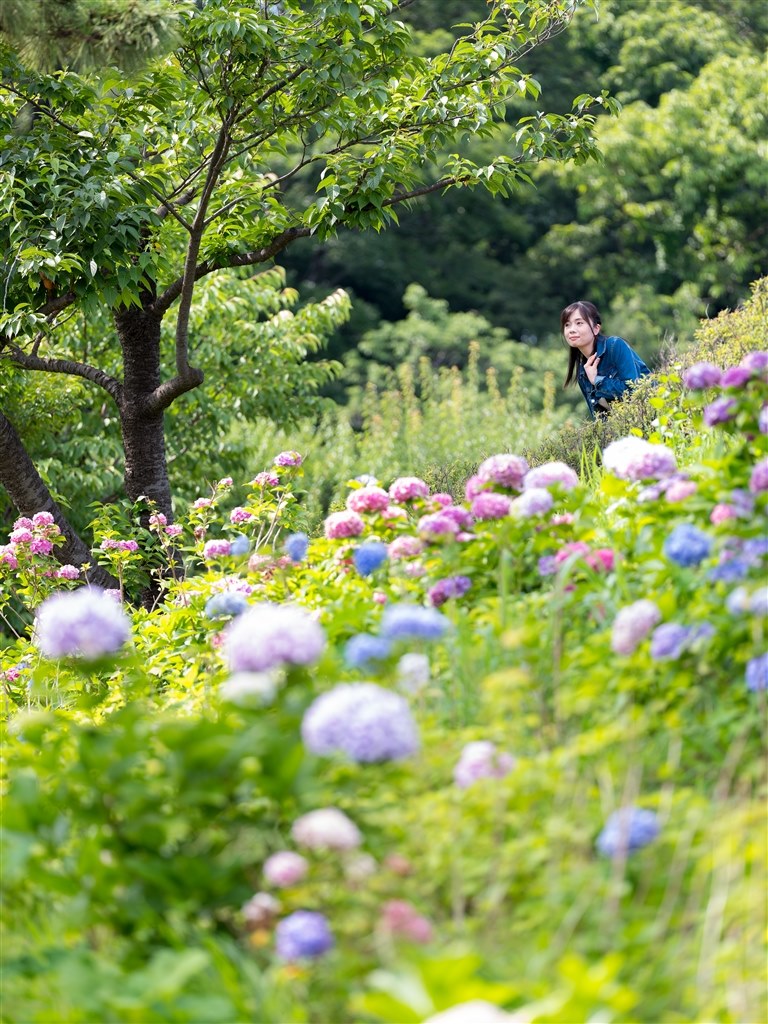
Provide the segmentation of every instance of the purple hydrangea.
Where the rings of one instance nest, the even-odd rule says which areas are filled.
[[[554,500],[551,493],[543,487],[537,488],[533,487],[526,490],[512,501],[510,507],[510,514],[517,518],[528,518],[548,513],[553,508]]]
[[[500,486],[518,490],[522,488],[523,480],[529,469],[529,465],[523,457],[512,454],[496,454],[484,460],[478,468],[477,475],[481,480]]]
[[[308,550],[309,542],[307,534],[303,532],[296,532],[289,535],[285,540],[284,545],[284,549],[291,561],[298,563],[302,561],[306,556]]]
[[[460,530],[470,530],[474,524],[473,517],[467,509],[461,506],[450,503],[440,511],[441,515],[451,519],[456,523]]]
[[[249,607],[247,597],[241,592],[227,591],[213,595],[207,602],[205,608],[206,618],[213,619],[238,616]]]
[[[293,450],[280,452],[274,459],[272,464],[283,467],[296,467],[301,465],[303,460],[301,454]]]
[[[494,743],[487,741],[477,741],[466,744],[454,769],[454,782],[458,788],[467,788],[477,781],[484,778],[502,778],[509,774],[515,764],[515,759],[508,753],[498,751]]]
[[[689,628],[675,623],[664,623],[654,630],[651,640],[650,654],[656,660],[673,660],[678,658],[685,648],[691,632]]]
[[[488,489],[488,482],[484,480],[476,474],[468,478],[465,485],[465,499],[470,502],[481,493]]]
[[[276,951],[279,958],[289,962],[307,958],[317,958],[329,951],[334,946],[334,940],[326,919],[320,912],[297,910],[279,922],[275,930]]]
[[[576,472],[563,461],[553,461],[535,467],[528,471],[523,481],[523,489],[528,490],[532,488],[546,488],[554,486],[559,486],[566,490],[571,490],[578,486],[579,478]]]
[[[371,540],[365,542],[356,548],[353,554],[353,562],[358,572],[363,576],[368,576],[379,568],[388,558],[388,545],[381,541]]]
[[[621,655],[630,655],[642,641],[659,622],[661,618],[661,613],[656,605],[648,599],[642,599],[620,610],[613,623],[611,645],[614,652]]]
[[[302,721],[301,732],[305,747],[314,754],[323,755],[341,752],[357,763],[368,763],[399,760],[413,755],[419,749],[419,737],[408,703],[401,695],[372,683],[355,683],[339,685],[318,697],[307,710]]]
[[[386,608],[382,616],[381,634],[392,640],[407,638],[417,638],[432,640],[441,638],[449,628],[449,620],[435,609],[406,603],[400,603]]]
[[[752,373],[758,374],[764,376],[768,370],[768,351],[755,351],[747,354],[741,361],[740,366],[746,368]]]
[[[751,492],[756,494],[760,492],[768,491],[768,456],[755,464],[750,475],[749,488]]]
[[[703,411],[703,420],[706,426],[712,427],[732,420],[736,414],[737,403],[735,398],[725,396],[721,396],[705,407]]]
[[[37,613],[34,634],[37,645],[45,656],[51,658],[74,657],[91,660],[116,653],[130,638],[130,621],[120,606],[108,598],[103,590],[95,587],[86,587],[78,590],[53,595],[42,603]]]
[[[361,633],[353,636],[346,643],[344,650],[344,660],[349,667],[366,668],[371,662],[386,659],[390,652],[391,644],[388,639],[370,634]]]
[[[225,646],[230,668],[232,672],[249,671],[259,672],[285,664],[307,665],[317,661],[325,646],[325,636],[321,627],[311,615],[298,607],[262,603],[254,606],[235,620],[226,633]]]
[[[471,586],[471,579],[465,576],[457,575],[438,580],[429,590],[427,595],[430,602],[434,607],[441,605],[451,598],[460,597],[467,593]]]
[[[641,849],[656,839],[660,831],[660,827],[657,816],[653,811],[633,806],[628,806],[617,811],[610,815],[596,842],[597,848],[602,855],[610,857],[624,856],[628,853]]]
[[[668,476],[675,472],[677,468],[676,458],[672,450],[663,445],[653,444],[634,435],[616,441],[607,446],[603,453],[603,466],[610,472],[619,478],[634,482],[647,479],[656,479]]]
[[[747,688],[754,692],[768,690],[768,651],[759,656],[752,659],[747,663],[745,675]]]
[[[420,518],[418,525],[419,534],[428,541],[433,541],[448,537],[453,537],[460,531],[461,527],[454,517],[447,515],[441,510],[440,512],[428,514]]]
[[[551,575],[557,572],[558,563],[555,555],[547,555],[539,558],[538,563],[538,571],[541,576],[546,576]]]
[[[762,407],[758,416],[758,429],[761,434],[768,434],[768,403]]]
[[[470,510],[476,520],[491,520],[503,518],[510,513],[511,501],[507,496],[493,492],[482,492],[472,500]]]
[[[696,566],[710,554],[712,541],[709,536],[691,524],[679,524],[666,538],[663,545],[663,551],[666,557],[677,564],[684,567]]]
[[[721,388],[741,388],[752,378],[752,372],[747,368],[743,366],[734,366],[726,370],[723,374],[720,383]]]
[[[720,384],[722,373],[720,368],[709,362],[703,361],[695,364],[688,368],[683,374],[683,382],[686,387],[693,390],[700,390],[714,387]]]

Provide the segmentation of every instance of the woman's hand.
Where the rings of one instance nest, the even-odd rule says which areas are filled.
[[[595,352],[586,361],[584,365],[585,372],[591,384],[594,384],[599,371],[598,370],[598,366],[600,359]]]

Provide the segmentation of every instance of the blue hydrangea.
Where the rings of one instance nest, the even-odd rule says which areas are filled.
[[[323,914],[314,911],[298,910],[280,921],[275,929],[276,951],[281,960],[292,961],[307,958],[317,958],[329,951],[334,946],[334,940],[327,921]]]
[[[596,842],[597,849],[605,856],[614,857],[641,849],[657,838],[660,828],[657,816],[652,810],[629,806],[620,809],[609,816]]]
[[[759,656],[750,660],[747,664],[745,676],[747,688],[754,692],[768,690],[768,651]]]
[[[441,638],[449,628],[449,620],[441,613],[435,609],[406,603],[388,606],[382,615],[381,634],[389,639],[416,638],[432,640]]]
[[[712,567],[708,572],[706,577],[713,582],[723,582],[730,583],[737,582],[745,578],[749,570],[749,564],[741,558],[732,557],[722,561],[716,566]]]
[[[371,763],[403,759],[412,755],[419,749],[419,736],[408,703],[401,695],[372,683],[354,683],[339,685],[315,699],[305,713],[301,728],[302,739],[307,749],[317,755],[342,753],[357,763]]]
[[[353,561],[358,572],[364,576],[369,575],[380,567],[386,561],[388,549],[387,544],[381,541],[370,540],[365,542],[356,548],[353,555]]]
[[[213,595],[207,602],[205,608],[205,615],[210,619],[214,619],[237,616],[247,609],[248,603],[246,595],[237,591],[226,591]]]
[[[361,633],[351,637],[345,646],[344,653],[344,660],[348,666],[358,668],[365,668],[370,662],[382,660],[388,657],[391,649],[391,643],[388,639],[370,634]]]
[[[673,660],[678,658],[686,646],[690,633],[690,629],[675,623],[666,623],[657,627],[652,635],[650,649],[651,657],[657,660]]]
[[[768,553],[768,538],[764,537],[758,537],[746,540],[743,545],[742,553],[750,565],[759,565],[762,560]]]
[[[237,533],[233,537],[230,548],[230,554],[234,556],[239,556],[247,554],[250,550],[250,540],[245,535]]]
[[[303,532],[296,532],[289,535],[285,540],[284,549],[289,558],[296,563],[301,562],[306,556],[308,550],[309,542],[307,534]]]
[[[691,524],[681,524],[676,527],[665,540],[663,550],[666,557],[683,567],[696,566],[709,555],[711,548],[711,540],[707,535]]]

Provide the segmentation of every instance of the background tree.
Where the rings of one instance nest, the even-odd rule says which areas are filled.
[[[537,114],[506,130],[504,102],[510,93],[537,95],[539,86],[517,66],[521,57],[569,25],[575,6],[570,0],[489,3],[486,14],[446,51],[429,58],[412,54],[398,5],[382,0],[359,4],[288,0],[279,7],[256,0],[209,0],[201,7],[180,3],[180,45],[174,54],[128,84],[124,75],[82,76],[68,72],[46,75],[23,67],[6,51],[3,71],[2,234],[6,365],[18,370],[71,375],[89,381],[116,410],[124,456],[124,487],[130,500],[145,494],[167,515],[173,515],[165,436],[166,411],[205,380],[197,358],[200,341],[191,329],[196,283],[218,272],[267,264],[300,237],[328,238],[344,228],[381,230],[396,218],[396,208],[421,195],[479,186],[505,196],[542,160],[585,160],[596,155],[590,97],[582,96],[569,115]],[[78,356],[55,328],[76,311],[112,319],[115,340],[102,364]],[[17,433],[8,431],[0,475],[18,511],[30,511],[30,479]],[[497,137],[497,157],[481,163],[446,151],[451,140],[466,136]],[[314,175],[316,195],[295,204],[286,187],[300,172]],[[18,131],[18,115],[30,103],[41,111],[26,131]],[[164,343],[163,322],[173,309],[172,346]]]

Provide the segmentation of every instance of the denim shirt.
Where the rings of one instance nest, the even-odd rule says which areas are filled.
[[[626,341],[619,337],[600,334],[596,337],[595,352],[599,358],[598,374],[593,385],[588,379],[583,360],[578,366],[577,380],[588,407],[591,418],[595,419],[595,414],[601,412],[600,399],[611,402],[622,396],[629,384],[650,372],[648,366],[643,362]]]

